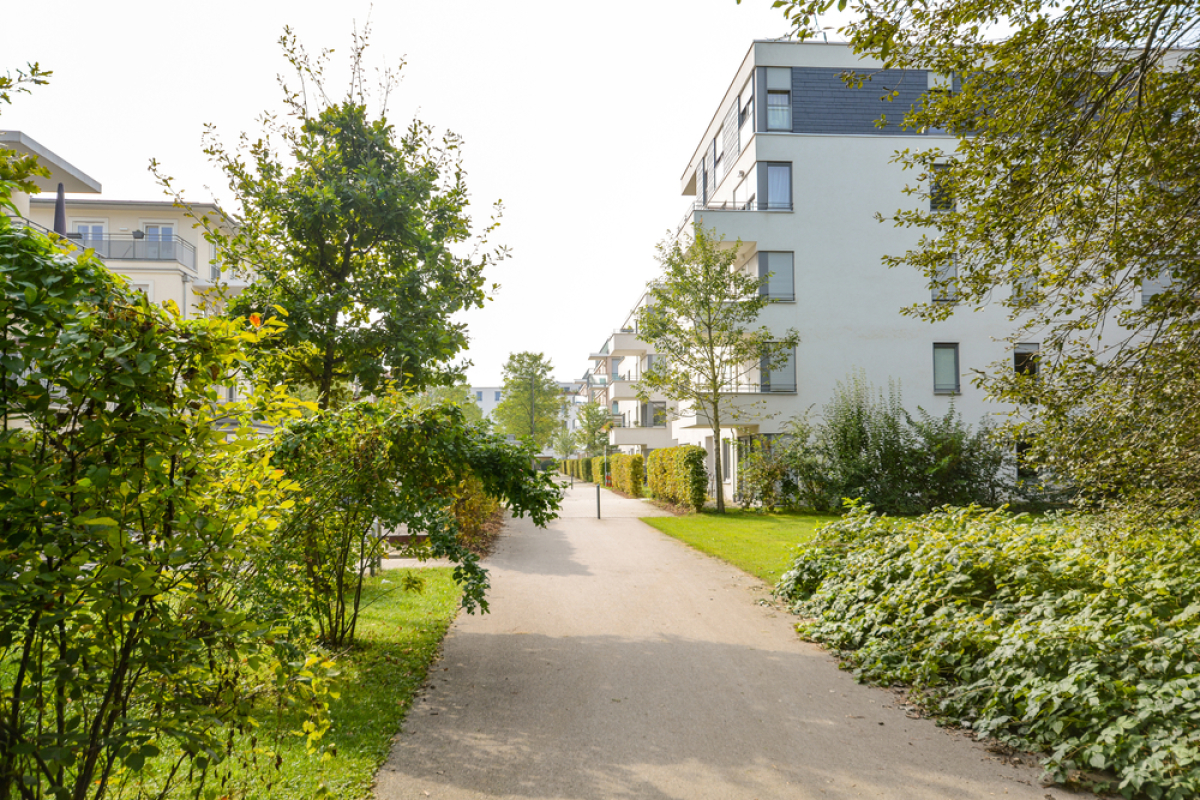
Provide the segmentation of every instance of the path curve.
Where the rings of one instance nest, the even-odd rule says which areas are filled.
[[[602,492],[602,520],[595,519],[595,486],[581,483],[567,493],[562,517],[541,531],[525,520],[510,520],[491,559],[490,615],[459,617],[378,778],[376,796],[381,800],[436,798],[532,798],[551,800],[788,798],[921,800],[925,798],[1041,800],[1072,797],[1067,792],[1039,787],[1037,767],[1010,765],[978,744],[926,721],[910,719],[887,690],[858,685],[822,650],[795,637],[792,618],[757,603],[767,590],[760,581],[661,534],[636,518],[663,513],[648,504]]]

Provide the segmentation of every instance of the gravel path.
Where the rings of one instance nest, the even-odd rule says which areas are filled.
[[[1067,792],[1039,787],[1037,767],[1012,764],[962,736],[908,717],[892,692],[858,685],[818,648],[797,640],[790,618],[756,602],[767,593],[761,582],[655,531],[636,518],[661,513],[649,505],[603,492],[603,520],[595,519],[595,487],[581,483],[568,493],[562,518],[540,531],[525,520],[510,520],[488,565],[492,574],[491,614],[459,617],[451,629],[425,691],[416,701],[377,781],[377,798],[561,798],[565,800],[747,798],[1039,799],[1072,797]]]

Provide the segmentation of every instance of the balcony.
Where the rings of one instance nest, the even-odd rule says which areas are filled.
[[[673,446],[677,444],[676,440],[672,437],[670,429],[664,425],[660,427],[621,427],[612,429],[609,433],[609,444],[616,446],[643,446],[650,449],[656,449]]]
[[[106,260],[157,261],[165,261],[177,263],[196,274],[196,254],[194,246],[176,235],[164,236],[157,238],[143,234],[105,234],[84,236],[78,233],[68,233],[66,237],[81,246],[93,249],[97,255]]]
[[[620,378],[613,381],[609,386],[609,401],[614,401],[635,400],[638,396],[635,387],[635,381]]]
[[[677,226],[675,236],[676,240],[697,221],[700,212],[710,211],[749,212],[759,211],[778,212],[783,211],[790,212],[794,210],[791,202],[749,201],[722,201],[696,202],[690,206]]]
[[[18,216],[8,217],[15,228],[25,228],[37,231],[57,241],[66,247],[70,256],[77,259],[83,254],[85,248],[75,241],[76,237],[68,236],[64,237],[41,225],[26,218]]]

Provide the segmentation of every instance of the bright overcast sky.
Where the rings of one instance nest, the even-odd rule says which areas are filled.
[[[374,30],[367,64],[382,67],[406,57],[403,82],[390,104],[390,119],[400,126],[416,115],[439,131],[452,130],[464,138],[464,161],[477,227],[487,223],[493,201],[503,200],[506,213],[493,241],[510,246],[513,255],[488,275],[500,288],[487,308],[465,315],[471,338],[469,380],[473,385],[498,385],[509,352],[545,352],[560,379],[579,378],[591,364],[586,358],[622,320],[656,270],[653,247],[682,218],[688,201],[680,194],[679,177],[753,39],[785,35],[788,22],[763,0],[616,0],[581,4],[559,0],[393,0],[372,6],[363,0],[278,2],[213,0],[199,4],[73,0],[68,3],[17,3],[5,8],[0,33],[1,72],[35,61],[55,73],[51,83],[0,111],[0,127],[22,131],[99,181],[107,199],[157,199],[162,196],[146,166],[156,157],[190,200],[212,200],[210,187],[223,185],[199,149],[202,126],[213,122],[230,144],[240,131],[255,132],[258,113],[281,108],[275,78],[286,66],[276,42],[286,23],[310,51],[334,47],[333,66],[342,74],[353,24],[371,16]]]

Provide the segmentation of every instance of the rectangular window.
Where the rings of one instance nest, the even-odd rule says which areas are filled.
[[[723,480],[728,481],[731,477],[731,451],[729,439],[721,439],[722,468]]]
[[[797,391],[795,360],[795,348],[771,358],[766,357],[760,358],[760,391],[764,393],[793,393]]]
[[[953,211],[954,207],[954,201],[948,178],[948,164],[936,164],[932,166],[930,181],[930,211],[935,212]]]
[[[1014,370],[1017,374],[1036,376],[1039,371],[1039,361],[1038,357],[1040,349],[1039,343],[1019,343],[1015,345],[1013,358]]]
[[[90,239],[99,241],[103,239],[104,231],[104,227],[103,223],[93,222],[76,222],[74,231],[80,238],[86,241]]]
[[[501,391],[495,391],[494,394],[494,401],[496,402],[500,402],[501,398]]]
[[[739,115],[738,122],[740,132],[747,123],[753,124],[754,113],[753,92],[753,76],[746,84],[739,97]],[[743,136],[741,141],[745,142],[749,137]]]
[[[934,394],[956,394],[960,393],[959,372],[959,343],[934,343],[933,349]]]
[[[478,391],[474,394],[476,394],[476,401],[478,402],[482,402],[483,398],[483,393],[482,391]]]
[[[757,266],[758,278],[767,280],[760,286],[759,293],[776,301],[795,301],[793,269],[794,265],[794,254],[790,252],[760,252],[757,256]]]
[[[792,210],[792,202],[791,163],[765,162],[759,164],[759,193],[762,200],[758,206],[759,210]]]
[[[175,260],[174,224],[160,224],[156,223],[144,225],[145,240],[143,257],[152,260]],[[135,244],[135,253],[139,249]]]
[[[946,261],[939,265],[934,283],[931,288],[932,302],[952,303],[957,301],[957,254],[951,254]]]
[[[767,131],[791,131],[793,127],[792,122],[791,95],[791,68],[766,68],[767,82]]]

